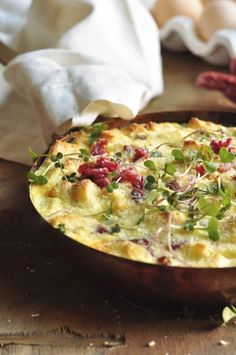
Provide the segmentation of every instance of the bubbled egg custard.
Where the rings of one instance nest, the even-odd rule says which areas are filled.
[[[100,251],[117,256],[147,263],[186,267],[231,267],[236,265],[236,128],[221,125],[192,118],[187,124],[171,123],[132,123],[120,128],[110,127],[105,123],[97,123],[89,127],[70,132],[67,136],[57,140],[28,174],[31,200],[37,211],[47,222],[73,240]],[[32,158],[37,159],[38,155],[31,151]]]

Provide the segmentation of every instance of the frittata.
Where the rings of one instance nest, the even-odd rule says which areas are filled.
[[[193,118],[186,124],[165,122],[131,123],[123,127],[110,127],[105,123],[97,123],[89,127],[76,130],[54,143],[36,170],[32,169],[28,174],[30,185],[30,196],[34,206],[44,219],[67,236],[85,245],[103,252],[130,259],[147,263],[187,267],[236,267],[236,127],[225,127],[221,125]],[[30,150],[33,160],[39,158],[37,154]]]

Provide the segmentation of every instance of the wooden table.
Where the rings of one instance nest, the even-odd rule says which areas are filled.
[[[1,160],[0,165],[0,331],[0,354],[128,354],[132,355],[145,354],[175,355],[236,354],[235,326],[220,327],[220,313],[215,314],[209,311],[200,312],[193,309],[184,309],[177,312],[170,309],[151,311],[138,307],[97,283],[82,272],[79,260],[73,259],[69,253],[61,248],[60,241],[48,235],[47,230],[32,208],[28,196],[25,175],[28,167]],[[203,109],[222,108],[230,110],[233,106],[219,94],[195,88],[194,83],[197,73],[210,68],[207,64],[189,54],[176,54],[164,52],[164,62],[166,90],[164,95],[151,103],[146,111],[161,111],[179,109]],[[229,341],[228,346],[219,345],[220,340]],[[152,339],[156,344],[152,347],[146,346]]]

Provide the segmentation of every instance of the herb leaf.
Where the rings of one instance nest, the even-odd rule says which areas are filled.
[[[40,157],[37,153],[33,151],[31,147],[30,148],[29,146],[28,151],[33,161],[35,161]]]
[[[210,201],[203,197],[200,197],[199,202],[199,209],[201,213],[205,216],[207,215],[208,216],[216,217],[219,212],[220,211],[218,206],[214,202],[210,202]]]
[[[146,160],[144,163],[144,166],[151,170],[156,170],[156,166],[154,162],[155,161],[150,160]]]
[[[65,234],[66,229],[65,228],[65,224],[59,224],[57,229],[62,233]]]
[[[101,135],[102,131],[107,129],[108,128],[107,124],[103,123],[97,123],[92,126],[92,131],[88,139],[89,143],[90,144],[91,144]]]
[[[120,224],[117,224],[112,227],[111,228],[111,233],[119,233],[121,230],[120,226],[118,225]]]
[[[231,162],[234,158],[234,154],[233,154],[229,152],[228,151],[225,147],[221,147],[221,148],[219,152],[221,162],[226,163],[227,163]]]
[[[185,158],[181,150],[175,149],[173,150],[172,151],[172,155],[174,156],[176,161],[184,161],[185,159]]]
[[[164,168],[165,172],[166,173],[170,175],[174,175],[176,171],[176,170],[175,166],[170,163],[166,163]]]
[[[37,175],[31,171],[30,170],[27,174],[28,180],[29,178],[30,182],[32,182],[36,184],[41,185],[47,184],[48,180],[45,176],[41,175]]]
[[[196,223],[193,219],[189,219],[185,221],[184,224],[184,229],[187,231],[193,231],[194,229],[194,227]]]
[[[213,162],[203,161],[203,164],[206,171],[211,174],[211,173],[215,173],[213,172],[217,171],[218,167],[218,164],[217,164]]]
[[[119,184],[117,182],[113,182],[107,186],[107,191],[111,193],[111,191],[112,193],[114,189],[118,189],[119,188]]]
[[[218,225],[218,221],[217,218],[213,217],[214,218],[211,218],[208,224],[208,225],[207,229],[209,238],[213,241],[218,241],[219,239]]]

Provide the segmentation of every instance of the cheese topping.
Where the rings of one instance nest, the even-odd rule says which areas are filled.
[[[236,128],[224,126],[192,118],[188,124],[150,122],[142,124],[132,123],[123,128],[108,128],[103,122],[71,133],[53,144],[40,167],[29,173],[31,199],[36,209],[45,220],[74,240],[103,252],[130,259],[148,263],[190,267],[227,267],[236,266]]]

